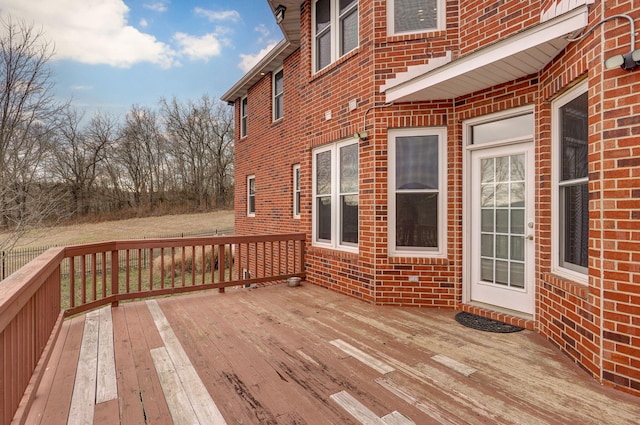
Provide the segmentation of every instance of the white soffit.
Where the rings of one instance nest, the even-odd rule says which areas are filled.
[[[504,83],[529,75],[537,73],[568,45],[567,36],[588,26],[588,6],[583,5],[568,12],[453,61],[417,75],[412,68],[387,82],[383,89],[386,95],[386,102],[404,102],[449,99],[454,99],[463,95]],[[413,74],[412,78],[407,79],[407,74]]]

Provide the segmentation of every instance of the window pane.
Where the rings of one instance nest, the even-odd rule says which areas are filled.
[[[358,195],[341,196],[341,242],[358,244]]]
[[[585,93],[560,108],[561,153],[562,154],[561,173],[563,181],[584,178],[588,176],[588,116],[587,93]]]
[[[281,70],[275,75],[274,88],[275,94],[279,94],[283,92],[283,70]]]
[[[510,285],[513,287],[524,288],[524,263],[519,263],[511,262],[511,276]]]
[[[395,32],[413,32],[417,31],[437,28],[437,0],[394,0],[394,24]]]
[[[249,203],[248,207],[249,209],[249,213],[254,213],[255,211],[255,196],[250,196],[249,199]]]
[[[476,125],[472,127],[472,144],[478,144],[524,137],[532,136],[534,127],[533,114],[527,114]]]
[[[331,151],[326,151],[320,153],[316,155],[316,192],[318,195],[331,194]]]
[[[317,70],[322,69],[331,63],[331,37],[330,32],[327,32],[321,36],[317,39],[316,52],[316,66]]]
[[[317,207],[317,240],[331,241],[331,197],[324,197],[318,198]]]
[[[275,117],[276,119],[280,118],[284,116],[283,107],[283,98],[284,97],[280,96],[276,98],[275,99]]]
[[[354,49],[358,46],[358,11],[357,8],[346,16],[342,18],[340,31],[341,37],[341,46],[340,57]]]
[[[401,247],[430,247],[434,248],[438,246],[438,195],[434,193],[396,193],[396,246]]]
[[[438,189],[438,136],[434,135],[428,136],[420,136],[396,137],[396,189]]]
[[[562,223],[564,227],[564,246],[562,258],[563,262],[586,268],[588,265],[588,242],[589,238],[588,213],[588,186],[586,183],[578,185],[565,187],[561,187],[561,192],[563,208],[563,218]]]
[[[295,215],[300,215],[300,208],[301,194],[300,192],[296,192],[295,197]]]
[[[330,25],[330,0],[317,0],[316,5],[316,12],[315,16],[316,22],[316,33],[322,32],[322,30]]]
[[[493,268],[494,264],[492,259],[481,259],[481,280],[484,281],[488,282],[492,282],[494,281],[493,272]]]
[[[351,6],[355,4],[359,0],[340,0],[339,5],[340,3],[340,14],[350,7]]]
[[[358,144],[354,143],[340,148],[340,193],[350,193],[358,191]]]

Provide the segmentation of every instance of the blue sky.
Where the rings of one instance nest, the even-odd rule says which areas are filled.
[[[218,98],[226,91],[272,47],[283,37],[265,0],[0,0],[0,16],[6,21],[9,16],[14,20],[21,19],[44,31],[45,38],[55,44],[55,54],[50,62],[56,95],[61,99],[72,99],[74,105],[91,113],[97,110],[116,115],[123,115],[134,104],[144,106],[155,106],[160,98],[196,99],[205,94]]]

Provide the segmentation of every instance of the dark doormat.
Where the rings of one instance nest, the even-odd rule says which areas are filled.
[[[502,333],[508,333],[522,331],[524,328],[509,324],[489,318],[487,318],[466,312],[463,312],[456,313],[455,320],[464,326],[478,330],[489,332]]]

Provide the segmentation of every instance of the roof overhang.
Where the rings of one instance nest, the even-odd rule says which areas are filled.
[[[448,57],[438,58],[431,64],[415,67],[387,82],[381,89],[386,95],[386,102],[405,102],[452,99],[536,73],[542,69],[570,43],[566,37],[586,27],[588,23],[588,10],[586,4],[568,12],[453,61]]]
[[[298,48],[300,44],[300,6],[303,1],[299,0],[268,0],[269,5],[274,14],[279,5],[286,8],[284,15],[284,19],[278,23],[285,37],[271,50],[232,87],[225,93],[221,96],[221,100],[232,104],[237,99],[246,95],[250,87],[257,83],[263,76],[282,66],[284,60]]]

